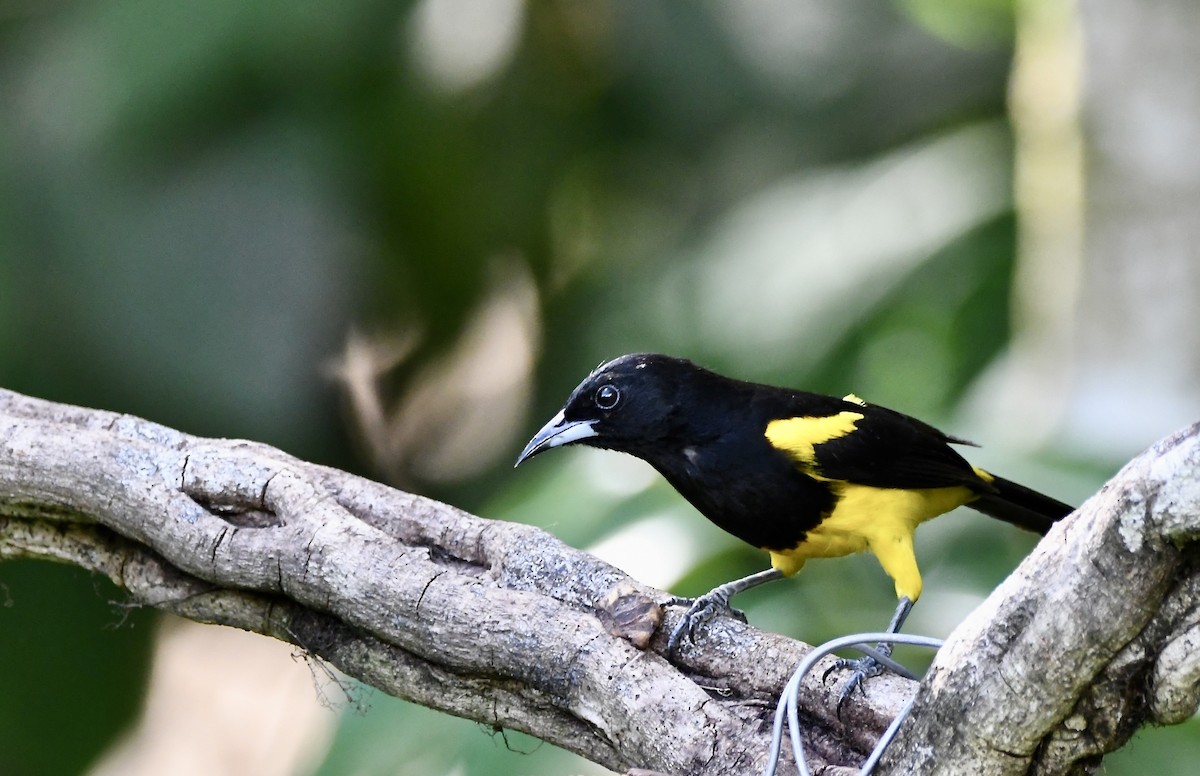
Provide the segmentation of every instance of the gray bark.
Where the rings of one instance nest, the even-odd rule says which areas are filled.
[[[1142,724],[1175,724],[1192,717],[1200,700],[1200,660],[1195,649],[1200,631],[1200,464],[1200,423],[1156,444],[1128,465],[1077,512],[1055,527],[1013,574],[952,635],[923,682],[914,709],[889,753],[887,772],[934,774],[1080,774],[1096,771],[1103,755],[1120,747]]]

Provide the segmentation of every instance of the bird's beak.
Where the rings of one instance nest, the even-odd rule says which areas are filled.
[[[594,421],[579,420],[575,421],[565,421],[564,414],[561,410],[544,426],[532,438],[519,456],[514,466],[518,466],[526,460],[545,450],[584,439],[597,436],[598,432],[594,428]]]

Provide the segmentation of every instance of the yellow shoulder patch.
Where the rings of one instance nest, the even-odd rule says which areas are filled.
[[[815,467],[816,463],[815,446],[847,435],[855,430],[857,422],[863,418],[863,414],[846,411],[834,415],[822,417],[797,417],[770,421],[764,434],[772,446],[786,452],[800,463]]]
[[[843,397],[843,400],[857,404],[861,406],[867,406],[867,402],[852,392]]]

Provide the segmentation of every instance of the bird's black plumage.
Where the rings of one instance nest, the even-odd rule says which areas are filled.
[[[685,360],[657,354],[631,354],[601,365],[574,390],[561,412],[532,439],[517,463],[554,446],[575,443],[625,452],[646,460],[703,515],[731,534],[771,553],[772,564],[783,576],[796,572],[808,558],[834,556],[871,549],[894,580],[899,597],[915,601],[922,587],[910,541],[917,524],[962,504],[1043,534],[1053,522],[1071,512],[1070,506],[972,466],[950,445],[969,444],[907,415],[863,402],[853,395],[839,398],[726,378]]]

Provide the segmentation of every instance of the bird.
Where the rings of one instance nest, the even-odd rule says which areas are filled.
[[[581,445],[623,452],[644,460],[699,512],[723,530],[769,554],[769,569],[720,585],[698,598],[667,601],[689,607],[668,638],[667,655],[673,657],[685,639],[694,641],[699,627],[718,614],[734,612],[729,599],[745,590],[797,574],[809,559],[843,556],[864,551],[873,553],[894,585],[898,602],[886,632],[897,633],[922,592],[922,578],[914,555],[913,538],[917,525],[962,505],[1042,535],[1074,507],[970,464],[952,445],[973,445],[906,414],[867,402],[852,393],[842,398],[729,378],[680,358],[654,353],[632,353],[601,364],[573,390],[562,409],[536,433],[518,456],[516,466],[556,446]],[[882,668],[872,657],[839,663],[856,669],[843,689],[842,698]],[[889,656],[890,645],[878,649]]]

